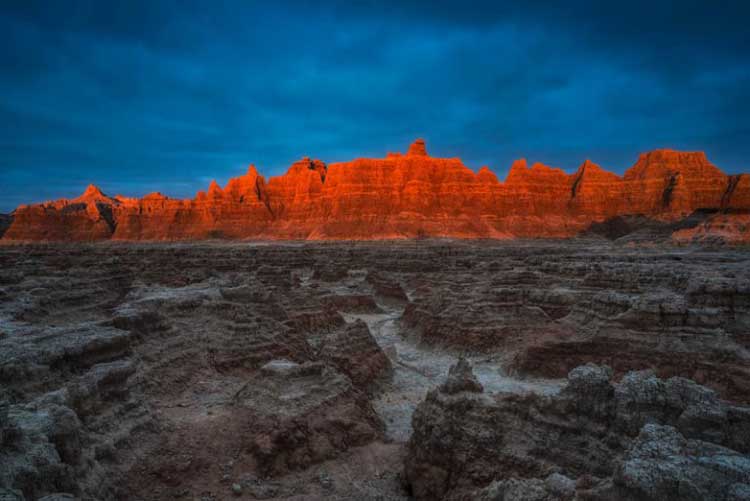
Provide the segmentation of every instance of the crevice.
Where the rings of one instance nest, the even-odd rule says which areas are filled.
[[[585,171],[583,169],[578,176],[575,179],[571,187],[571,198],[573,199],[577,196],[578,187],[581,181]]]
[[[722,196],[720,208],[724,209],[730,205],[731,198],[743,174],[739,174],[737,175],[730,175],[728,178],[727,188],[726,189]]]
[[[112,209],[110,205],[99,203],[97,201],[96,205],[98,212],[100,216],[107,224],[112,234],[114,234],[117,225],[114,216]]]
[[[664,190],[662,197],[662,204],[663,208],[667,208],[671,204],[674,189],[677,184],[677,179],[680,174],[673,174],[670,178],[668,184]]]
[[[255,192],[258,200],[262,202],[265,206],[269,212],[272,218],[276,217],[270,203],[267,193],[265,193],[262,187],[263,185],[263,179],[259,177],[256,179],[255,186]]]

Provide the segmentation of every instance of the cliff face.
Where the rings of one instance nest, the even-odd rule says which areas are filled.
[[[85,191],[80,197],[70,200],[64,199],[48,203],[18,207],[15,212],[13,221],[2,237],[7,240],[87,241],[107,239],[111,237],[114,227],[114,222],[112,210],[117,201],[105,195],[95,186],[89,185]]]
[[[524,159],[514,163],[504,183],[485,167],[475,174],[458,159],[429,157],[424,141],[418,139],[405,154],[392,153],[381,159],[361,159],[327,165],[319,160],[305,158],[293,164],[285,174],[265,180],[252,165],[245,175],[230,180],[223,189],[215,182],[191,200],[172,199],[155,192],[140,199],[106,196],[93,185],[79,198],[19,207],[3,238],[9,240],[174,240],[211,238],[306,239],[369,239],[432,236],[468,238],[573,237],[593,224],[618,216],[638,214],[659,221],[677,221],[699,209],[750,210],[750,175],[728,176],[708,161],[704,154],[659,150],[641,155],[636,164],[620,177],[587,160],[573,175],[538,163],[529,167]]]
[[[244,176],[231,179],[223,190],[215,181],[211,183],[207,192],[198,192],[193,200],[179,200],[169,198],[159,193],[152,193],[140,199],[128,199],[117,196],[113,211],[116,223],[111,238],[119,240],[170,240],[220,238],[242,238],[258,236],[273,219],[267,204],[264,180],[252,165]]]

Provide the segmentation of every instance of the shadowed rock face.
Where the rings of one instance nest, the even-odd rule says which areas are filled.
[[[678,242],[713,238],[734,243],[747,241],[747,222],[730,211],[750,211],[750,177],[746,175],[726,176],[701,153],[658,150],[641,155],[636,164],[620,177],[587,160],[573,175],[538,163],[529,167],[524,159],[513,164],[504,183],[485,167],[474,173],[457,158],[429,157],[424,140],[419,139],[410,146],[407,154],[391,153],[380,159],[361,158],[348,162],[328,164],[307,157],[293,164],[285,174],[265,180],[252,165],[244,176],[231,179],[223,189],[215,181],[192,200],[175,200],[154,192],[140,199],[107,196],[91,185],[80,198],[19,207],[4,239],[11,240],[89,241],[100,240],[283,239],[344,239],[361,240],[407,238],[430,236],[466,238],[573,237],[593,225],[619,216],[640,215],[645,222],[675,223],[700,209],[723,210],[726,221],[705,223],[693,231],[676,234]],[[637,228],[641,226],[637,219],[631,219]]]
[[[449,380],[462,373],[467,384],[465,391],[433,390],[416,410],[413,420],[414,432],[408,444],[405,473],[416,499],[559,500],[669,500],[686,499],[725,500],[750,488],[750,408],[730,405],[719,400],[713,392],[686,379],[674,378],[664,381],[647,372],[631,372],[619,383],[612,383],[610,368],[591,365],[578,367],[569,373],[567,386],[556,396],[488,395],[476,392],[468,383],[474,377],[465,366],[452,371]]]

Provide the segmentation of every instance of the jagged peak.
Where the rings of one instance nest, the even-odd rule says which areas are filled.
[[[425,140],[421,138],[418,138],[411,144],[406,155],[423,156],[428,156]]]
[[[93,184],[89,184],[81,195],[70,202],[78,203],[101,202],[110,203],[115,202],[115,199],[111,198],[104,194],[100,188]]]
[[[578,169],[581,171],[588,169],[592,169],[601,170],[600,166],[589,159],[587,157]]]
[[[524,157],[516,160],[512,163],[505,180],[507,182],[512,181],[513,179],[524,175],[525,171],[527,171],[527,161]]]
[[[103,197],[105,196],[103,192],[102,192],[100,188],[93,184],[89,184],[82,195],[82,197]]]
[[[322,161],[318,159],[312,159],[308,156],[304,156],[299,160],[295,161],[288,170],[288,172],[301,169],[315,170],[327,168],[326,164]]]
[[[260,199],[265,179],[258,172],[254,165],[250,164],[245,174],[241,176],[235,177],[230,179],[224,189],[224,193],[236,200],[246,200],[247,195],[253,195]]]
[[[213,197],[217,197],[222,195],[223,191],[219,185],[216,180],[212,180],[209,186],[208,191],[208,196]]]
[[[495,174],[495,173],[490,170],[488,166],[482,166],[477,173],[477,179],[482,182],[491,183],[495,184],[500,182]]]
[[[562,169],[548,166],[539,162],[535,162],[529,169],[526,159],[522,158],[513,162],[506,178],[506,183],[520,182],[521,183],[538,182],[542,181],[547,182],[551,182],[562,181],[569,178],[569,175],[565,173]]]
[[[230,178],[225,187],[223,191],[230,191],[234,188],[247,184],[249,182],[255,182],[256,178],[260,177],[258,172],[256,168],[253,164],[250,164],[245,174],[236,177]]]
[[[604,169],[598,164],[594,162],[587,158],[578,168],[575,174],[577,176],[581,176],[587,174],[603,174],[601,173],[609,174],[616,177],[616,174],[610,172]]]
[[[289,182],[301,178],[307,178],[315,172],[319,176],[321,183],[324,183],[328,169],[328,165],[322,161],[305,156],[301,159],[294,162],[289,168],[285,174],[278,176],[271,177],[268,183],[285,182]]]
[[[509,172],[518,171],[525,171],[527,168],[528,164],[526,159],[525,158],[522,158],[515,160],[511,165]]]

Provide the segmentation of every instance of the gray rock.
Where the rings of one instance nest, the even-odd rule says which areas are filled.
[[[522,479],[513,478],[493,483],[479,493],[477,499],[481,501],[560,501],[561,498],[550,492],[545,484],[545,482],[537,478],[527,479]]]
[[[0,501],[25,501],[24,497],[20,491],[13,489],[6,488],[0,487]]]
[[[731,486],[727,495],[727,501],[747,501],[750,497],[750,483],[738,483]]]
[[[571,397],[577,410],[582,413],[587,414],[592,413],[602,415],[609,414],[614,390],[610,381],[612,377],[612,369],[607,366],[600,366],[590,363],[571,370],[568,376],[568,383],[562,393]]]
[[[574,480],[564,475],[557,473],[553,473],[545,479],[545,486],[547,491],[565,500],[571,499],[575,494],[576,484]]]
[[[750,408],[731,405],[720,400],[713,391],[682,378],[658,379],[652,371],[630,372],[616,385],[610,381],[612,370],[589,364],[570,371],[568,385],[557,395],[475,394],[464,392],[431,391],[417,408],[412,418],[413,434],[406,448],[405,475],[416,499],[433,499],[445,496],[458,499],[488,499],[570,500],[586,491],[585,499],[600,501],[668,500],[675,499],[726,499],[734,490],[741,495],[748,478],[750,458],[742,454],[748,450]],[[456,381],[464,381],[468,364],[451,371]],[[668,490],[679,484],[679,497],[669,497]]]
[[[650,424],[646,424],[622,464],[616,471],[614,478],[615,484],[622,486],[637,499],[650,500],[687,500],[719,501],[742,492],[743,487],[736,485],[750,483],[750,458],[735,451],[713,444],[696,440],[688,440],[673,427]]]
[[[449,394],[455,394],[460,392],[483,393],[483,388],[477,379],[469,362],[465,358],[460,357],[455,365],[450,367],[447,379],[440,387],[440,391]]]

